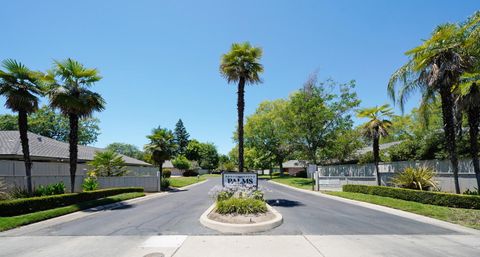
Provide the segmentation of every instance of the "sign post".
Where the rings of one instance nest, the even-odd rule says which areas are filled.
[[[223,173],[222,174],[222,185],[223,187],[236,185],[246,185],[251,186],[258,187],[258,175],[257,173],[245,172],[225,172]]]

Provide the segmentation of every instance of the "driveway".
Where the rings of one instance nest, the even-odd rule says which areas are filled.
[[[15,230],[5,233],[9,235],[52,236],[109,236],[132,235],[214,235],[219,233],[204,227],[198,222],[199,216],[213,203],[207,194],[211,188],[221,183],[221,179],[213,178],[204,183],[183,191],[176,192],[160,197],[130,205],[125,205],[114,210],[100,211],[92,215],[58,224],[39,228],[33,231]],[[260,180],[260,186],[267,188],[266,200],[284,216],[284,224],[273,230],[261,234],[282,235],[411,235],[426,235],[430,234],[445,235],[459,234],[454,231],[390,214],[326,198],[308,194],[270,183],[264,180]]]
[[[284,257],[322,256],[480,256],[480,241],[478,235],[466,234],[391,214],[343,202],[298,191],[261,180],[260,185],[268,188],[266,199],[284,216],[284,224],[273,230],[253,236],[221,236],[215,231],[203,227],[198,220],[200,216],[212,203],[207,193],[212,187],[221,183],[220,179],[215,178],[185,190],[123,206],[113,210],[99,211],[87,216],[60,222],[44,222],[0,233],[0,256],[95,256],[145,256],[151,253],[161,253],[165,256],[188,256],[214,257],[235,256]]]

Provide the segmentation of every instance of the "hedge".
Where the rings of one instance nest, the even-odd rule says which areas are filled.
[[[124,193],[137,192],[142,192],[145,190],[141,187],[125,187],[123,188],[113,188],[77,193],[73,193],[38,197],[24,198],[4,201],[0,201],[0,216],[14,216],[29,213],[65,206],[87,201],[103,198]]]
[[[417,202],[426,204],[450,207],[472,209],[480,209],[480,196],[465,195],[453,194],[440,192],[424,191],[408,189],[388,187],[384,186],[351,185],[343,185],[343,191],[348,192],[367,194],[382,196]]]

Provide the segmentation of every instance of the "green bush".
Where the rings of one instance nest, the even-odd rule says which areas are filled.
[[[193,170],[186,170],[183,174],[184,177],[189,177],[198,176],[199,174],[199,173]]]
[[[162,177],[165,178],[170,178],[171,176],[171,170],[169,169],[165,169],[167,170],[163,170],[162,173]]]
[[[11,188],[8,192],[9,198],[15,199],[22,198],[26,198],[30,197],[30,196],[26,188],[19,186],[15,185],[15,186]]]
[[[306,170],[302,170],[294,174],[295,177],[306,178],[308,178],[308,175]]]
[[[45,186],[41,185],[36,189],[35,190],[34,195],[37,196],[44,196],[53,195],[64,194],[65,192],[65,186],[63,182],[61,182],[57,183],[48,185]]]
[[[184,156],[182,155],[178,155],[172,162],[173,166],[178,169],[183,170],[187,170],[191,168],[191,164],[189,160]]]
[[[95,176],[89,176],[85,178],[82,184],[83,191],[85,192],[90,191],[97,190],[99,186],[99,184]]]
[[[480,209],[480,197],[471,195],[461,195],[439,192],[423,191],[408,189],[379,186],[355,185],[343,185],[343,191],[348,192],[367,194],[382,196],[417,202],[427,204],[457,208],[476,209]]]
[[[468,195],[480,195],[480,189],[479,189],[475,187],[474,190],[467,189],[463,194]]]
[[[428,191],[431,188],[438,189],[437,183],[434,179],[435,175],[435,171],[428,167],[418,167],[416,168],[412,167],[408,167],[401,172],[395,175],[391,180],[393,184],[399,187],[418,190],[424,190]]]
[[[414,140],[409,139],[404,141],[397,145],[395,145],[391,147],[386,150],[390,159],[390,161],[394,162],[395,161],[400,161],[415,160],[417,155],[417,151],[420,149],[419,142],[420,141]]]
[[[167,178],[162,178],[160,184],[161,188],[164,192],[166,190],[170,187],[170,180]]]
[[[55,208],[92,200],[103,198],[114,195],[132,192],[143,192],[143,188],[139,187],[126,187],[124,188],[117,188],[103,189],[94,191],[78,193],[74,193],[57,195],[37,197],[25,198],[12,200],[0,201],[0,216],[14,216],[34,212]]]
[[[267,207],[264,201],[251,198],[235,198],[233,197],[228,199],[219,201],[216,202],[216,212],[220,214],[254,214],[263,213],[267,212]]]
[[[358,157],[358,164],[363,164],[374,163],[374,161],[373,152],[371,151],[368,152],[363,154]],[[379,156],[380,158],[379,162],[389,161],[389,159],[386,155],[384,150],[380,150]]]

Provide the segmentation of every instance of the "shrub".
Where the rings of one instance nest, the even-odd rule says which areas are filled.
[[[228,199],[220,201],[217,201],[216,206],[216,212],[222,214],[254,214],[263,213],[267,212],[267,207],[265,201],[249,198],[237,198],[233,197]]]
[[[379,186],[355,185],[343,185],[343,191],[348,192],[376,195],[381,196],[394,198],[428,204],[435,205],[458,208],[476,209],[480,209],[480,197],[471,195],[461,195],[439,192],[423,191],[408,189]]]
[[[36,189],[35,190],[34,195],[37,196],[44,196],[53,195],[64,194],[65,192],[65,186],[63,182],[63,181],[58,183],[47,185],[45,186],[41,185]]]
[[[401,172],[395,175],[392,179],[393,184],[399,187],[418,190],[428,190],[431,188],[438,189],[436,181],[434,180],[435,172],[434,170],[428,167],[417,167],[419,168],[408,167]]]
[[[188,177],[197,176],[199,175],[199,173],[193,170],[186,170],[183,174],[184,177]]]
[[[213,199],[217,201],[221,201],[226,200],[230,198],[249,198],[259,200],[264,200],[264,194],[263,189],[258,189],[253,186],[235,185],[237,186],[228,186],[226,187],[216,186],[210,190],[209,194]]]
[[[167,178],[162,178],[160,183],[161,187],[161,188],[163,191],[167,190],[170,186],[170,180]]]
[[[189,160],[184,156],[182,155],[178,155],[172,162],[173,166],[178,169],[183,170],[187,170],[191,168],[191,164]]]
[[[165,178],[170,178],[171,176],[171,170],[169,169],[165,169],[167,170],[163,170],[162,173],[162,177]]]
[[[373,152],[371,151],[368,152],[363,154],[358,157],[358,164],[363,164],[374,163],[374,161]],[[379,162],[385,161],[389,161],[389,157],[388,159],[386,155],[384,150],[380,150],[379,156],[380,158]]]
[[[476,188],[473,190],[468,189],[462,194],[469,195],[480,195],[480,189]]]
[[[400,161],[415,160],[416,158],[418,149],[420,148],[419,141],[411,139],[407,139],[399,144],[391,147],[386,150],[390,159],[390,161]]]
[[[295,177],[306,178],[308,178],[308,175],[306,170],[302,170],[294,174]]]
[[[99,184],[96,177],[94,176],[89,176],[85,178],[82,184],[83,191],[85,192],[90,191],[97,190],[99,186]]]
[[[19,186],[16,185],[13,187],[8,191],[9,197],[14,199],[21,198],[25,198],[30,197],[26,188]]]
[[[143,188],[139,187],[127,187],[123,188],[117,188],[103,189],[89,192],[75,193],[56,195],[37,197],[26,198],[2,201],[0,201],[0,216],[14,216],[34,212],[55,208],[74,204],[86,201],[93,200],[119,194],[133,192],[143,192]]]

